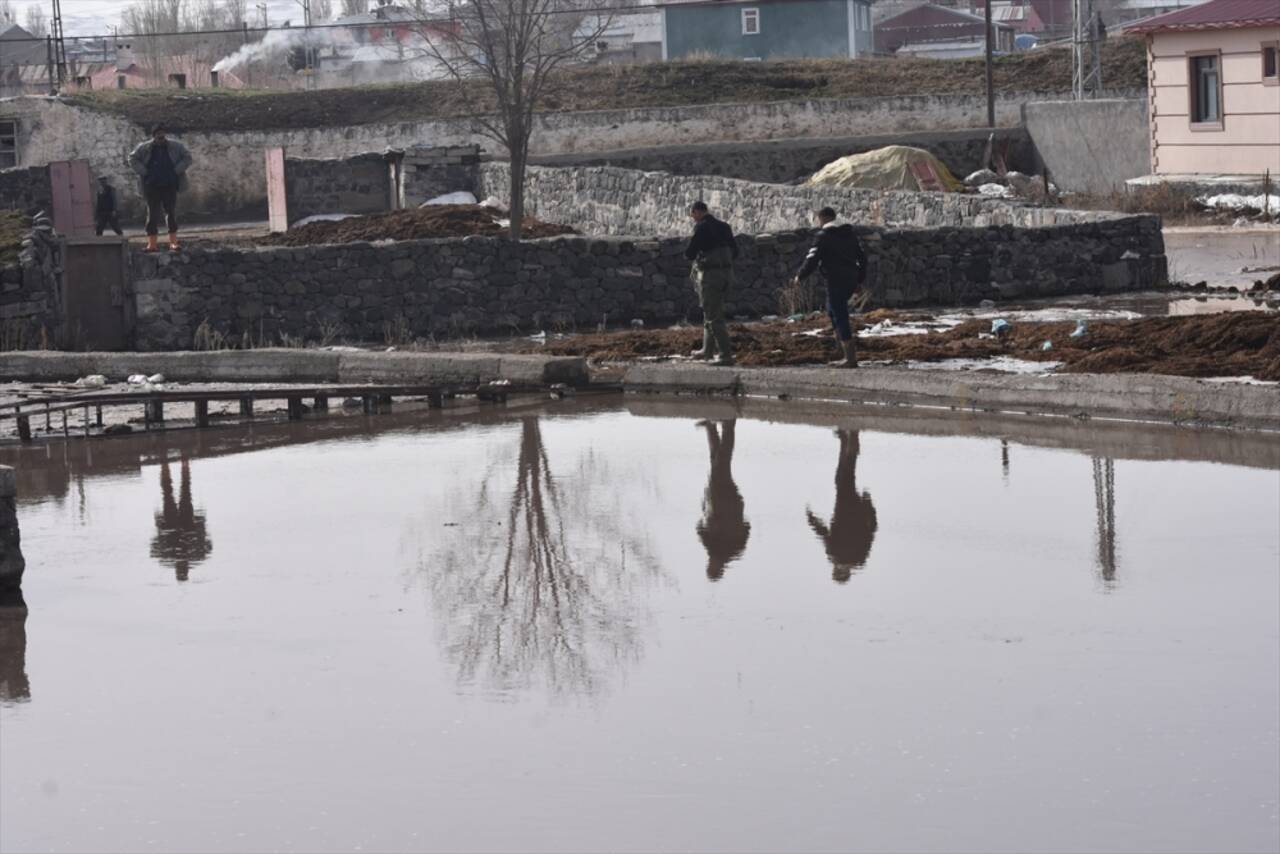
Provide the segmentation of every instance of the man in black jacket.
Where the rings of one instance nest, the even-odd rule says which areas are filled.
[[[835,210],[826,206],[816,213],[820,227],[813,244],[792,283],[797,286],[816,270],[820,270],[827,284],[827,309],[845,358],[831,363],[834,367],[857,368],[856,340],[851,327],[848,304],[852,296],[860,290],[865,279],[866,258],[853,228],[850,224],[837,225]]]
[[[690,207],[689,213],[695,224],[694,232],[686,248],[685,257],[692,262],[691,277],[697,290],[704,317],[703,346],[690,354],[695,358],[709,360],[712,365],[733,365],[734,361],[725,315],[725,302],[733,281],[733,262],[739,252],[731,227],[710,214],[705,203],[699,200]]]
[[[119,222],[117,199],[115,188],[111,185],[110,180],[107,176],[100,176],[99,180],[100,188],[96,199],[95,214],[95,231],[97,236],[102,236],[106,228],[110,228],[117,235],[123,235]]]

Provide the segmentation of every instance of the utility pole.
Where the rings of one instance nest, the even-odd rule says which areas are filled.
[[[261,13],[262,19],[262,28],[265,30],[269,28],[268,13],[268,8],[266,3],[259,3],[254,6]]]
[[[312,19],[311,0],[295,0],[302,8],[304,15],[304,35],[303,39],[304,51],[304,73],[307,83],[307,88],[314,88],[313,50],[311,36]]]
[[[61,4],[61,0],[52,0],[52,18],[50,36],[52,41],[54,65],[56,66],[57,84],[59,90],[66,84],[67,64]]]
[[[1101,92],[1102,84],[1100,57],[1100,46],[1099,19],[1095,10],[1093,0],[1072,0],[1072,52],[1073,98],[1077,100],[1095,97]]]
[[[993,32],[991,0],[984,0],[985,22],[985,83],[987,103],[987,125],[990,129],[995,127],[995,113],[993,79]]]

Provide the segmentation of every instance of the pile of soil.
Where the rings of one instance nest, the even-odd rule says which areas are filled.
[[[259,245],[276,246],[301,246],[387,240],[405,240],[473,236],[505,236],[509,230],[495,222],[505,214],[496,208],[474,205],[433,205],[426,207],[355,217],[334,221],[318,221],[281,233],[269,235],[255,240]],[[578,233],[570,227],[542,222],[525,215],[521,237],[529,239]]]
[[[1078,373],[1151,373],[1194,377],[1251,376],[1261,380],[1280,381],[1280,313],[1232,312],[1214,315],[1150,318],[1127,321],[1090,322],[1084,336],[1072,339],[1075,322],[1015,323],[1011,332],[999,339],[978,337],[991,330],[990,320],[973,320],[944,332],[859,339],[859,355],[866,361],[933,362],[956,358],[983,359],[1001,356],[1033,361],[1063,362],[1060,371]],[[731,335],[739,364],[750,366],[777,366],[821,364],[839,357],[833,339],[825,331],[819,336],[796,334],[825,327],[823,320],[815,319],[798,324],[781,322],[731,325]],[[541,350],[553,354],[586,356],[598,361],[627,361],[687,353],[701,344],[701,329],[695,328],[591,334],[554,342]],[[888,310],[868,313],[862,326],[895,316]],[[1043,350],[1044,341],[1052,342],[1051,350]]]
[[[758,103],[783,100],[928,94],[978,94],[984,92],[983,60],[880,59],[844,60],[786,60],[752,63],[735,60],[711,60],[591,66],[567,70],[539,109],[549,111],[592,110],[719,103]],[[71,94],[68,99],[78,105],[120,115],[145,127],[162,121],[172,132],[342,126],[468,115],[493,108],[492,93],[481,84],[464,89],[449,80],[421,83],[282,92],[252,92],[228,89],[188,90],[108,90]],[[1070,50],[1041,49],[995,58],[993,72],[995,90],[1002,92],[1069,92],[1072,79]],[[1115,38],[1103,44],[1102,75],[1109,88],[1146,89],[1145,42],[1140,38]]]

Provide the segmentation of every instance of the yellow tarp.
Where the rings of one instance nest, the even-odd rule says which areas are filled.
[[[907,146],[893,145],[863,153],[850,155],[829,163],[807,180],[803,186],[831,186],[870,189],[907,190],[939,189],[926,186],[929,182],[916,175],[935,176],[942,189],[953,192],[963,186],[939,159],[926,150]]]

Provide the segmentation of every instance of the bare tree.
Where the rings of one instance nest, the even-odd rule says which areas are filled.
[[[17,22],[17,14],[15,9],[12,4],[11,0],[0,0],[0,22],[7,24],[13,24]]]
[[[26,15],[26,22],[25,27],[33,36],[41,38],[46,37],[49,33],[48,20],[43,8],[36,4],[31,4],[27,6]]]
[[[366,13],[368,9],[368,0],[340,0],[340,7],[341,15],[344,17]]]
[[[243,37],[233,32],[226,32],[240,27],[247,12],[246,0],[138,0],[121,13],[122,29],[128,34],[136,55],[157,77],[172,73],[182,73],[193,86],[209,85],[208,70],[212,62],[239,47]]]
[[[334,12],[333,0],[314,0],[312,7],[313,15],[313,19],[323,23],[332,20]]]
[[[563,67],[584,59],[610,24],[610,16],[597,14],[587,16],[584,10],[600,8],[599,0],[463,0],[442,25],[423,28],[432,55],[448,77],[456,82],[480,132],[507,150],[510,161],[510,232],[512,239],[520,239],[524,213],[524,189],[528,152],[535,111],[561,83]],[[496,106],[496,114],[488,114],[480,100],[482,94]]]

